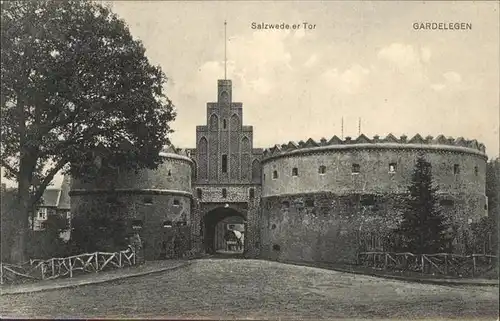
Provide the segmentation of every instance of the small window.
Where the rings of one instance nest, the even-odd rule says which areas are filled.
[[[376,199],[374,195],[364,195],[361,197],[360,204],[363,206],[372,206],[376,205]]]
[[[360,165],[358,164],[353,164],[352,167],[352,172],[353,174],[357,174],[360,173]]]
[[[178,199],[174,199],[173,201],[173,205],[175,206],[179,206],[180,205],[180,201]]]
[[[223,188],[222,191],[222,197],[225,198],[227,197],[227,192],[226,188]]]
[[[254,188],[250,188],[249,191],[249,197],[250,199],[254,199],[255,197],[255,192]]]
[[[168,170],[167,175],[170,176],[171,176],[171,170]]]
[[[117,202],[117,198],[113,196],[109,196],[111,197],[107,197],[106,200],[107,203],[112,204]]]
[[[298,176],[298,169],[299,168],[296,167],[292,168],[292,176]]]
[[[474,172],[476,176],[477,176],[479,172],[478,167],[479,166],[475,166],[474,168]]]
[[[153,200],[152,197],[147,196],[149,197],[144,197],[143,201],[144,205],[151,205],[153,204]]]
[[[198,199],[202,199],[202,190],[199,188],[197,188],[197,197]]]
[[[389,166],[389,173],[395,173],[397,168],[397,164],[395,163],[390,163]]]
[[[307,199],[305,202],[305,206],[308,207],[314,207],[314,200],[312,199]]]
[[[227,127],[227,122],[225,118],[223,121],[223,129],[226,129]]]
[[[172,226],[173,225],[171,220],[166,220],[165,222],[164,220],[163,227],[166,228],[171,228]]]
[[[454,205],[454,201],[449,199],[444,199],[440,201],[440,205],[443,206],[452,206]]]
[[[276,224],[272,224],[271,228],[272,230],[276,229]]]
[[[227,155],[225,154],[223,155],[222,156],[222,173],[227,173],[227,166],[228,168],[227,159]]]
[[[326,166],[322,165],[319,167],[319,174],[325,174],[326,172]]]
[[[454,164],[454,174],[456,175],[460,173],[460,168],[459,164]]]
[[[278,173],[275,169],[273,172],[273,179],[277,179],[278,177]]]
[[[280,251],[280,245],[274,244],[273,246],[273,250],[276,251]]]
[[[286,209],[288,209],[290,206],[290,202],[288,201],[283,201],[282,203],[282,207]]]
[[[133,220],[132,223],[132,228],[135,229],[142,229],[143,225],[143,224],[142,220]]]
[[[39,220],[47,220],[47,208],[39,208],[37,214]]]

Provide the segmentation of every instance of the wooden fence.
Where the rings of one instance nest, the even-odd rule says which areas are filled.
[[[31,280],[45,280],[63,277],[72,277],[77,274],[92,272],[96,273],[100,271],[131,266],[136,264],[136,253],[130,246],[127,250],[112,253],[104,252],[87,253],[63,258],[53,258],[46,260],[33,259],[26,263],[21,265],[16,265],[4,263],[0,263],[0,284],[13,283]]]
[[[363,252],[358,254],[358,264],[367,266],[381,270],[390,270],[404,272],[418,272],[427,274],[464,277],[473,277],[487,272],[495,267],[496,261],[496,256],[492,255],[484,254],[460,255],[447,253],[427,254],[400,253],[384,252]]]

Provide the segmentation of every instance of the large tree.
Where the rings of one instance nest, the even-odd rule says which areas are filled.
[[[402,246],[403,250],[415,253],[434,253],[446,250],[449,241],[446,235],[447,226],[446,221],[441,212],[437,195],[437,189],[434,185],[432,179],[432,165],[419,155],[412,176],[411,183],[408,188],[409,192],[404,204],[403,219],[397,233],[401,236]]]
[[[126,24],[107,8],[95,2],[74,0],[66,1],[3,1],[1,7],[1,164],[5,171],[5,177],[18,181],[18,217],[15,228],[17,232],[12,245],[11,259],[18,262],[26,259],[26,242],[29,212],[39,199],[56,174],[61,171],[79,177],[89,173],[89,168],[83,169],[91,158],[91,151],[99,144],[104,145],[113,155],[114,165],[129,169],[156,168],[161,161],[158,154],[164,144],[168,144],[169,124],[176,116],[171,101],[165,96],[163,87],[167,79],[159,67],[151,65],[145,55],[145,50],[141,42],[133,39]]]

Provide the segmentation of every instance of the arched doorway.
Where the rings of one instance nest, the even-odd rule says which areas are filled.
[[[245,249],[245,245],[246,220],[245,215],[234,209],[226,207],[220,207],[209,211],[204,216],[202,224],[204,231],[203,236],[205,251],[211,254],[242,254]]]

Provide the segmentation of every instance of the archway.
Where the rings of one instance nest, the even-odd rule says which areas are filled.
[[[226,207],[218,207],[206,213],[203,219],[202,225],[204,229],[203,238],[204,245],[206,253],[215,254],[242,254],[244,250],[246,226],[246,220],[245,215],[234,209]]]

